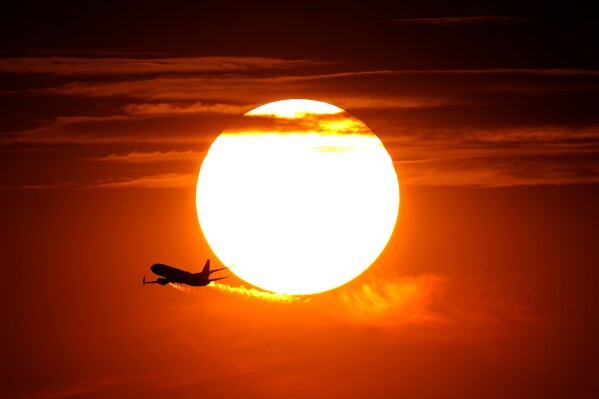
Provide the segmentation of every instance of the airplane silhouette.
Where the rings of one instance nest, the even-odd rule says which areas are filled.
[[[175,268],[164,264],[154,264],[149,268],[153,273],[161,277],[156,279],[155,281],[146,281],[145,276],[144,276],[142,281],[143,285],[155,283],[162,285],[166,285],[170,283],[175,283],[184,284],[192,286],[207,286],[210,282],[226,278],[228,277],[223,277],[211,279],[210,274],[217,271],[228,269],[228,267],[210,270],[210,260],[208,258],[201,273],[193,273]]]

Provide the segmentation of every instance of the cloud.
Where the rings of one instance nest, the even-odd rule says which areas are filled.
[[[599,151],[583,154],[573,152],[550,155],[546,154],[511,154],[503,156],[483,155],[462,158],[428,159],[417,161],[395,161],[395,165],[400,185],[413,186],[460,186],[483,187],[508,187],[513,186],[591,184],[599,183]]]
[[[196,114],[189,113],[178,115],[174,117],[167,115],[130,115],[122,114],[102,116],[79,116],[59,117],[44,122],[41,126],[30,129],[12,131],[3,133],[0,137],[0,145],[25,144],[134,144],[148,143],[175,144],[179,143],[208,145],[207,137],[215,137],[224,128],[230,115]]]
[[[433,300],[443,292],[447,280],[441,276],[430,274],[416,276],[406,276],[393,279],[381,280],[375,280],[361,284],[359,288],[342,289],[339,298],[342,309],[335,313],[352,323],[382,326],[394,326],[406,324],[414,324],[421,325],[442,322],[441,317],[433,311],[431,306]]]
[[[124,154],[111,154],[106,156],[89,158],[90,161],[107,162],[115,162],[141,164],[144,163],[170,162],[179,161],[191,161],[196,162],[202,159],[205,155],[207,151],[195,151],[190,150],[181,152],[179,151],[155,152],[141,152],[135,151]]]
[[[407,136],[396,141],[393,139],[385,144],[392,155],[401,186],[449,186],[500,187],[530,185],[548,185],[591,184],[599,182],[599,127],[590,127],[580,129],[545,127],[543,128],[521,128],[481,130],[473,129],[459,129],[426,133],[419,137]]]
[[[76,187],[76,184],[69,182],[59,183],[39,185],[31,185],[9,186],[1,186],[0,189],[9,190],[34,190],[57,189],[72,188]]]
[[[320,133],[327,134],[333,131],[341,131],[345,134],[362,134],[371,135],[372,133],[363,123],[346,112],[341,112],[334,114],[307,114],[297,118],[293,118],[281,117],[277,115],[247,115],[239,119],[229,126],[226,131],[227,133],[246,134],[275,133],[316,133]]]
[[[510,150],[519,153],[554,153],[578,151],[594,151],[599,143],[599,125],[591,125],[578,128],[572,127],[547,125],[524,127],[513,126],[494,128],[479,128],[475,126],[461,126],[441,128],[417,126],[396,128],[385,133],[388,137],[385,144],[392,150],[404,148],[412,148],[427,153],[428,157],[417,159],[428,159],[441,155],[445,157],[467,157],[477,154],[506,155]]]
[[[195,187],[197,179],[197,174],[165,173],[163,174],[137,177],[114,181],[100,181],[92,185],[86,186],[86,188],[93,189],[121,189],[125,188],[146,189],[187,189]]]
[[[527,306],[520,293],[507,294],[487,291],[480,288],[489,286],[473,278],[449,278],[444,275],[430,273],[413,276],[402,276],[384,279],[372,279],[359,285],[339,289],[337,296],[338,304],[331,316],[341,322],[395,331],[417,331],[422,334],[444,340],[460,341],[465,338],[457,331],[474,333],[465,339],[471,339],[475,336],[483,340],[500,336],[534,331],[540,332],[556,320],[543,314],[537,313]]]
[[[33,185],[17,185],[0,187],[3,190],[30,190],[63,189],[67,188],[74,189],[172,189],[190,189],[195,187],[197,180],[197,173],[164,173],[160,174],[134,177],[128,177],[109,179],[100,179],[93,183],[76,183],[72,182],[56,183]],[[154,156],[149,156],[147,160],[142,154],[137,161],[124,160],[115,162],[124,162],[141,163],[160,162],[155,160],[149,160]],[[153,157],[158,158],[159,156]]]
[[[253,107],[250,105],[239,105],[215,103],[208,103],[194,102],[190,104],[186,103],[166,103],[152,103],[132,104],[125,106],[125,112],[130,115],[143,116],[168,115],[191,114],[204,113],[227,114],[239,115],[243,114]]]
[[[102,397],[111,396],[110,392],[118,391],[128,397],[139,396],[140,391],[152,392],[157,390],[172,389],[177,387],[190,386],[217,378],[222,371],[204,370],[199,374],[195,369],[185,370],[175,370],[142,372],[131,375],[108,377],[99,377],[82,380],[43,389],[21,396],[22,399],[60,399],[86,397]]]
[[[530,22],[531,19],[519,17],[491,16],[472,16],[468,17],[451,17],[429,18],[410,18],[394,19],[370,22],[366,25],[371,27],[386,24],[409,25],[432,25],[436,26],[459,25],[487,25],[491,24],[496,25],[519,24],[524,24]]]
[[[504,91],[523,92],[594,91],[599,86],[593,79],[599,72],[591,70],[539,69],[477,69],[473,70],[430,70],[370,71],[308,75],[272,76],[268,75],[244,76],[174,76],[127,80],[72,82],[48,87],[31,89],[28,93],[32,95],[70,96],[96,98],[126,98],[165,103],[180,102],[197,102],[190,110],[230,113],[235,110],[231,103],[240,105],[239,110],[248,111],[250,106],[287,98],[310,98],[333,102],[340,106],[350,106],[373,108],[411,108],[469,103],[473,100],[466,95]],[[145,110],[154,112],[179,113],[187,112],[186,107],[175,106],[131,106],[131,111],[141,113]],[[521,76],[534,76],[539,78],[524,80]],[[206,109],[197,103],[201,99]],[[575,77],[586,77],[586,82]]]
[[[393,158],[402,185],[414,185],[492,187],[516,185],[559,184],[584,184],[597,182],[597,146],[599,142],[599,119],[592,106],[599,88],[599,71],[559,69],[510,69],[366,71],[302,75],[294,68],[289,75],[267,73],[188,76],[182,75],[162,77],[112,77],[103,81],[91,79],[31,89],[25,96],[50,96],[53,102],[69,104],[74,101],[101,104],[97,109],[105,115],[58,116],[36,121],[37,127],[4,132],[0,138],[0,145],[16,148],[51,145],[57,148],[72,145],[118,145],[119,149],[102,150],[102,156],[94,156],[89,151],[84,159],[104,163],[159,163],[191,160],[225,129],[234,130],[237,118],[257,105],[283,98],[310,98],[329,102],[348,110],[367,124],[381,139]],[[114,180],[99,182],[113,188],[136,185],[151,188],[152,181]],[[166,172],[184,174],[189,171],[181,169],[154,170],[145,174],[159,176]],[[291,130],[297,126],[279,124],[277,128]]]
[[[588,184],[599,182],[599,128],[591,127],[578,129],[549,127],[540,128],[485,129],[461,128],[434,130],[419,128],[384,132],[383,143],[391,154],[401,186],[447,186],[500,187],[530,185]],[[91,144],[130,143],[135,146],[161,144],[184,148],[168,151],[134,151],[82,158],[88,161],[103,163],[142,164],[160,164],[177,162],[194,163],[201,161],[210,142],[203,136],[180,134],[143,134],[145,127],[139,132],[131,132],[129,127],[112,128],[112,135],[104,134],[104,127],[88,133],[89,128],[84,125],[74,130],[65,130],[67,125],[59,125],[51,129],[32,132],[28,135],[17,135],[18,143],[66,143]],[[101,188],[162,188],[193,187],[196,178],[187,181],[162,173],[160,169],[152,168],[156,176],[137,179],[114,180],[96,183],[90,186]],[[26,185],[13,188],[27,188],[34,189],[67,187],[71,185],[40,184],[34,186]],[[168,172],[186,174],[189,168],[181,166],[169,166]],[[302,124],[297,125],[289,124],[289,129],[305,128]],[[203,150],[196,149],[201,141]]]
[[[363,95],[348,98],[342,96],[336,97],[332,97],[331,102],[338,104],[343,104],[344,108],[363,109],[371,109],[380,110],[428,108],[456,105],[464,105],[469,103],[463,100],[447,97],[408,96],[396,96],[390,97],[371,95]]]
[[[307,60],[290,60],[277,58],[257,57],[189,57],[167,58],[145,57],[136,58],[118,57],[107,57],[37,56],[35,57],[10,57],[0,59],[0,72],[14,74],[81,75],[129,75],[152,74],[194,73],[211,72],[243,72],[259,70],[287,69],[320,64],[319,62]]]
[[[247,103],[255,102],[256,93],[267,95],[275,90],[278,92],[281,84],[297,81],[311,80],[310,78],[302,77],[257,77],[253,78],[243,77],[210,77],[180,76],[178,77],[161,77],[148,79],[124,80],[109,82],[75,82],[49,88],[37,89],[31,92],[41,95],[56,95],[94,97],[112,97],[137,98],[152,101],[160,100],[183,101],[194,101],[200,98],[207,102],[216,102],[226,100],[234,100]]]
[[[85,396],[96,393],[105,392],[141,379],[137,378],[109,377],[111,378],[99,379],[94,381],[84,382],[77,384],[72,384],[71,386],[59,387],[36,392],[30,395],[23,396],[24,398],[49,399],[60,399]]]

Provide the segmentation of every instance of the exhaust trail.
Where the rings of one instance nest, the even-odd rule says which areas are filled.
[[[208,287],[219,290],[219,291],[234,295],[238,295],[267,301],[284,303],[301,302],[306,302],[309,300],[300,298],[302,297],[286,294],[263,291],[253,288],[247,288],[243,286],[235,287],[220,283],[211,282],[205,287]],[[188,286],[184,286],[174,283],[169,283],[170,286],[182,292],[190,294],[197,294],[197,291]]]

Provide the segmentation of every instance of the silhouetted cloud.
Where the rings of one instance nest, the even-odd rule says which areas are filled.
[[[53,102],[87,101],[103,105],[88,115],[61,114],[27,122],[24,128],[1,132],[0,145],[8,147],[85,145],[89,146],[118,145],[120,149],[84,157],[108,165],[112,162],[146,165],[187,160],[208,149],[211,141],[223,130],[238,130],[237,117],[261,104],[284,98],[307,98],[325,101],[349,110],[379,136],[392,156],[402,185],[497,186],[551,184],[580,184],[597,182],[596,148],[599,143],[599,118],[591,105],[599,89],[599,71],[578,69],[379,70],[348,72],[300,74],[297,67],[275,73],[266,69],[250,74],[219,74],[214,72],[136,77],[115,74],[107,78],[66,82],[60,79],[43,86],[33,86],[23,95],[27,97],[51,97]],[[255,130],[281,132],[315,130],[330,117],[291,120],[263,117],[254,119]],[[230,67],[251,68],[250,59],[233,57],[194,57],[183,59],[167,58],[165,65],[153,68],[175,68],[179,61],[182,69],[203,66],[216,69],[216,59],[227,59],[223,71]],[[124,187],[185,186],[165,179],[131,180],[126,171],[108,181],[88,185],[115,188]],[[147,176],[184,175],[190,172],[182,164],[164,168],[151,167],[144,171]],[[109,66],[123,69],[132,68],[126,60]],[[284,66],[284,62],[272,60],[263,64]],[[45,187],[42,181],[36,187]]]
[[[90,158],[91,161],[131,163],[137,164],[163,162],[184,161],[192,161],[197,162],[205,156],[206,152],[204,151],[194,151],[190,150],[181,152],[176,151],[160,152],[141,152],[135,151],[124,154],[111,154],[106,156]]]
[[[502,187],[519,186],[588,184],[599,183],[599,164],[596,160],[599,152],[589,157],[581,157],[578,153],[552,157],[534,156],[518,158],[512,155],[503,158],[493,157],[478,157],[466,159],[446,159],[399,162],[395,163],[400,185],[415,186],[460,186],[483,187]]]
[[[192,103],[151,103],[131,104],[125,107],[125,112],[132,115],[141,116],[166,115],[188,114],[205,113],[228,114],[238,115],[243,114],[249,110],[253,106],[213,103],[206,103],[194,102]]]
[[[428,18],[403,18],[369,22],[366,26],[374,26],[387,24],[410,25],[433,25],[437,26],[442,25],[475,25],[498,24],[502,25],[513,24],[524,24],[530,22],[531,19],[519,17],[497,16],[469,16],[467,17],[450,17]]]
[[[75,188],[78,186],[74,183],[67,182],[63,183],[48,184],[38,185],[30,185],[8,186],[4,186],[0,187],[0,189],[7,190],[39,190],[54,189]]]
[[[92,117],[82,116],[58,117],[46,122],[40,127],[18,131],[5,132],[0,138],[0,145],[21,144],[104,144],[127,143],[189,143],[206,143],[206,132],[211,132],[215,124],[221,127],[222,119],[218,124],[211,115],[200,114],[196,117],[192,114],[178,115],[178,118],[169,119],[168,128],[164,127],[165,123],[164,119],[159,120],[147,121],[148,118],[163,117],[165,115],[136,115],[119,114],[107,116]],[[197,126],[191,125],[194,120],[199,126],[202,121],[202,129],[198,130]],[[212,134],[218,134],[217,130]]]
[[[247,71],[265,69],[286,69],[318,64],[318,62],[306,60],[289,60],[277,58],[259,57],[188,57],[168,58],[146,57],[135,58],[121,57],[107,57],[37,56],[35,57],[10,57],[0,59],[0,72],[14,74],[42,74],[65,75],[126,75],[179,73],[221,72]]]
[[[100,181],[95,184],[87,186],[86,188],[117,189],[128,188],[151,189],[187,189],[195,186],[197,178],[196,174],[165,173],[165,174],[138,177],[114,181]]]
[[[394,160],[401,185],[499,187],[525,185],[547,185],[586,184],[599,182],[599,129],[595,127],[579,129],[553,128],[541,128],[485,130],[467,129],[439,132],[428,140],[424,137],[416,140],[408,138],[397,143],[391,142],[387,143]]]
[[[59,83],[50,87],[31,89],[28,93],[32,95],[53,95],[98,98],[129,98],[152,102],[197,102],[201,99],[206,111],[231,113],[231,103],[245,105],[262,103],[285,98],[313,98],[334,101],[339,105],[347,106],[344,102],[360,108],[410,108],[457,104],[470,101],[463,95],[494,91],[534,92],[581,91],[596,90],[598,86],[593,77],[599,76],[599,71],[585,70],[542,69],[478,69],[474,70],[429,70],[377,71],[308,75],[270,76],[194,76],[163,76],[145,79]],[[177,112],[177,107],[163,107],[162,111]],[[575,77],[589,77],[589,81],[583,82]],[[539,77],[534,79],[523,80],[524,76]],[[132,106],[131,111],[143,111],[144,107],[137,109]],[[153,111],[160,112],[160,106]],[[199,112],[199,105],[194,106]]]

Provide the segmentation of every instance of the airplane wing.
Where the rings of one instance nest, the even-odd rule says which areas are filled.
[[[226,277],[222,277],[211,279],[208,281],[210,282],[223,279],[230,277],[228,276],[224,276]]]

